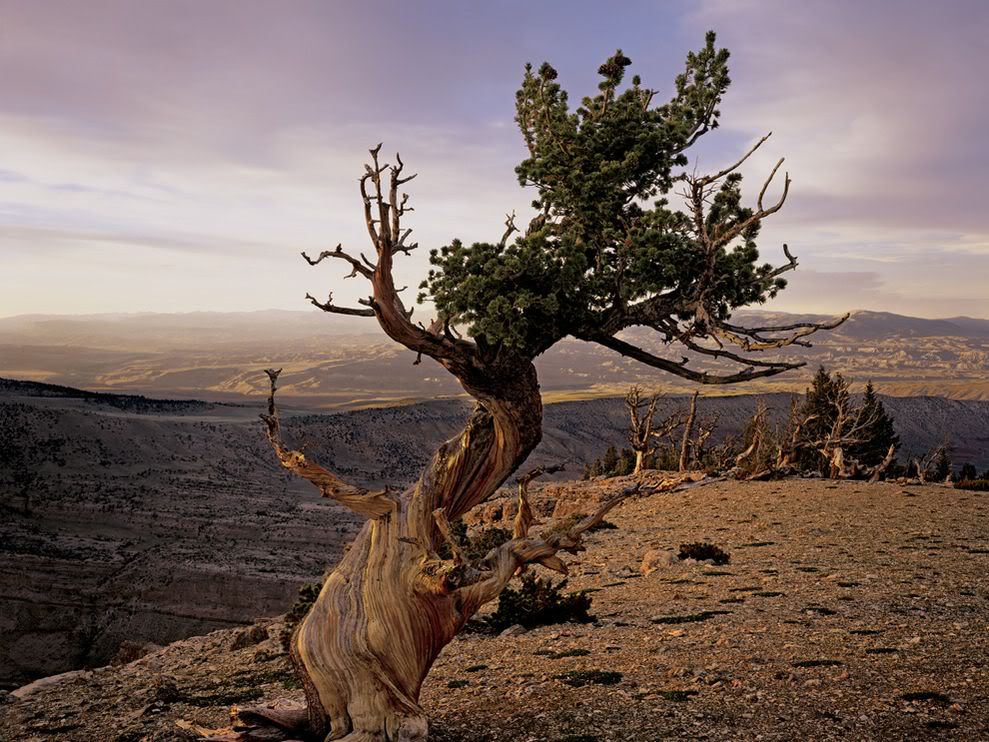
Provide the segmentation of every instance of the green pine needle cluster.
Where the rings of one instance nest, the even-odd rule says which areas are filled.
[[[534,189],[536,216],[515,239],[470,244],[457,240],[431,253],[431,267],[418,300],[431,300],[447,323],[465,328],[479,346],[533,358],[561,339],[599,321],[602,312],[667,292],[691,298],[703,280],[705,309],[711,317],[726,319],[736,307],[766,301],[786,285],[767,264],[759,265],[756,243],[760,224],[756,220],[729,245],[720,246],[711,266],[698,240],[696,223],[666,200],[687,166],[686,151],[698,138],[719,125],[721,99],[729,85],[728,50],[717,48],[711,31],[703,48],[688,55],[684,72],[675,78],[671,97],[656,105],[658,92],[644,87],[638,75],[624,83],[631,60],[619,50],[600,67],[598,92],[573,109],[552,65],[527,66],[516,99],[516,120],[529,155],[515,168],[521,186]],[[707,209],[707,232],[725,234],[752,215],[752,209],[741,206],[741,176],[735,173],[723,179]]]

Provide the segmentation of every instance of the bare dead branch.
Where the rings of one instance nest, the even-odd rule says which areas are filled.
[[[368,192],[367,183],[373,177],[369,168],[359,179],[359,186],[364,208],[364,216],[366,228],[372,243],[376,245],[378,241],[378,234],[375,228],[375,222],[372,211],[372,197]]]
[[[768,368],[775,368],[783,365],[796,368],[803,364],[767,361],[738,355],[722,348],[710,348],[700,345],[685,335],[676,338],[684,345],[698,354],[733,361],[740,364]],[[720,333],[710,332],[717,338],[721,337]],[[761,348],[746,348],[746,350],[761,350]]]
[[[816,330],[823,329],[834,329],[850,317],[850,313],[847,313],[838,320],[822,323],[800,322],[783,325],[750,327],[741,327],[722,322],[721,326],[732,331],[751,334],[753,333],[778,332],[783,332],[806,328],[812,328]]]
[[[416,177],[403,175],[405,164],[398,153],[395,166],[389,166],[378,161],[382,144],[369,149],[371,161],[359,179],[359,188],[364,208],[365,223],[377,260],[373,262],[361,252],[359,259],[342,251],[340,246],[323,254],[317,260],[305,259],[314,265],[325,257],[346,259],[352,267],[352,275],[358,274],[370,279],[373,289],[372,300],[359,302],[373,311],[385,333],[393,340],[415,352],[417,364],[423,355],[436,359],[456,376],[475,372],[479,366],[475,343],[457,337],[450,331],[431,333],[411,322],[412,310],[406,308],[394,283],[392,272],[394,254],[399,253],[408,254],[419,245],[407,242],[412,230],[402,226],[401,216],[412,209],[408,206],[408,194],[399,194],[399,187]],[[371,317],[366,310],[357,309],[337,312]],[[387,183],[382,183],[382,173],[390,171]],[[332,306],[331,302],[315,303],[318,307]],[[335,307],[325,311],[337,311]]]
[[[780,158],[775,165],[763,185],[759,193],[757,201],[757,206],[758,212],[769,213],[764,209],[763,202],[764,197],[779,168],[784,161],[784,158]]]
[[[700,177],[696,179],[696,182],[704,186],[710,185],[725,177],[736,170],[756,151],[771,137],[772,133],[771,131],[758,140],[737,162],[715,174]]]
[[[644,364],[667,371],[677,376],[708,385],[737,383],[777,375],[786,371],[804,366],[805,362],[771,364],[767,367],[757,371],[751,365],[740,372],[733,374],[715,374],[693,370],[687,367],[688,358],[678,363],[657,356],[617,338],[609,336],[577,336],[582,339],[597,343]]]
[[[519,231],[515,224],[515,213],[514,211],[510,214],[506,215],[505,227],[506,227],[505,231],[499,243],[500,248],[505,247],[510,236],[515,232]]]
[[[561,552],[576,554],[584,549],[581,538],[584,533],[602,521],[612,509],[632,496],[643,494],[654,494],[674,491],[722,480],[706,478],[703,473],[694,472],[668,479],[644,493],[638,484],[624,489],[602,502],[596,511],[586,516],[565,532],[549,528],[547,537],[527,537],[512,540],[492,550],[483,561],[488,568],[479,575],[477,581],[463,586],[458,591],[465,605],[470,606],[483,604],[497,595],[521,566],[538,563],[563,575],[567,575],[567,566],[556,553]]]
[[[566,466],[566,462],[558,464],[546,466],[539,466],[529,470],[518,478],[518,507],[513,526],[513,538],[518,539],[527,535],[530,527],[538,523],[532,511],[528,496],[528,488],[530,483],[538,477],[562,471]]]
[[[675,433],[685,422],[685,416],[682,411],[678,410],[673,412],[661,421],[654,424],[652,435],[657,440],[667,439],[672,447],[675,445]]]
[[[655,447],[651,445],[655,412],[659,397],[659,393],[651,395],[648,399],[643,399],[641,387],[631,386],[626,394],[625,401],[630,417],[629,439],[631,447],[636,456],[635,466],[632,473],[638,475],[644,467],[645,459],[655,452]]]
[[[266,369],[270,384],[268,402],[268,412],[260,416],[266,425],[266,435],[283,467],[309,481],[318,488],[323,496],[334,500],[355,512],[372,519],[384,518],[396,510],[396,500],[385,491],[374,492],[346,483],[334,474],[308,458],[300,451],[290,449],[283,442],[281,434],[279,417],[275,403],[276,382],[282,369]]]
[[[791,334],[784,337],[774,338],[763,337],[761,333],[768,331],[764,328],[754,329],[727,323],[711,316],[703,306],[698,306],[696,316],[706,334],[739,347],[748,352],[782,348],[796,344],[806,345],[802,339],[822,330],[834,329],[844,323],[850,317],[849,313],[829,321],[817,323],[797,323],[793,325],[779,327],[793,330]],[[691,346],[695,351],[711,355],[716,353]],[[746,360],[733,357],[733,361],[755,363],[751,360]],[[783,328],[771,331],[785,331]]]
[[[879,481],[882,475],[889,467],[892,463],[895,457],[896,446],[893,443],[889,448],[882,462],[874,468],[868,480],[871,484]]]
[[[777,453],[776,462],[776,469],[785,472],[795,467],[797,458],[800,452],[808,446],[804,438],[804,429],[818,418],[818,415],[814,414],[801,417],[798,413],[795,398],[791,402],[790,423],[789,421],[790,435],[785,444],[781,444]]]
[[[372,308],[364,309],[336,306],[332,304],[332,293],[329,293],[326,302],[321,302],[307,292],[306,299],[315,306],[325,312],[351,316],[374,317],[375,313]],[[368,300],[359,300],[361,304]]]
[[[692,442],[691,437],[692,433],[697,411],[697,402],[699,391],[695,391],[691,399],[689,411],[685,423],[681,443],[678,467],[679,472],[685,472],[688,468],[690,448]]]
[[[721,418],[717,415],[713,415],[699,421],[697,425],[697,435],[690,444],[691,448],[689,466],[702,461],[704,456],[707,451],[707,442],[717,428]]]
[[[783,190],[778,202],[767,208],[763,208],[760,203],[759,208],[749,217],[737,224],[726,232],[717,236],[714,244],[721,245],[728,245],[737,237],[742,234],[750,227],[760,222],[767,217],[777,212],[784,204],[788,195],[791,182],[788,173],[785,173]],[[763,192],[767,189],[772,177],[763,185]],[[781,159],[774,168],[773,175],[782,162]],[[762,193],[760,193],[760,202],[762,198]]]
[[[406,228],[401,234],[397,242],[394,247],[394,252],[400,252],[407,255],[411,254],[411,251],[418,248],[418,242],[406,246],[405,241],[412,232],[412,228]],[[395,225],[399,225],[397,221]],[[397,215],[398,211],[395,212]]]
[[[938,459],[949,447],[949,442],[946,440],[941,443],[933,447],[924,455],[918,458],[912,459],[912,464],[916,470],[918,479],[922,483],[928,482],[928,474]]]
[[[768,411],[764,403],[760,402],[752,419],[751,429],[753,433],[752,439],[749,446],[736,456],[735,461],[735,467],[736,471],[740,471],[745,463],[756,454],[762,443]]]
[[[352,266],[352,271],[346,278],[354,277],[359,274],[368,279],[372,277],[373,271],[375,266],[371,263],[367,268],[358,260],[342,250],[342,244],[338,244],[334,249],[321,252],[316,259],[310,258],[305,251],[301,252],[302,257],[312,266],[318,265],[322,261],[327,258],[338,258],[346,261]]]

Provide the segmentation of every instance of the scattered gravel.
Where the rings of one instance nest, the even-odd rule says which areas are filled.
[[[763,483],[728,482],[628,502],[608,516],[620,529],[591,533],[587,551],[571,564],[570,588],[593,588],[595,624],[553,626],[493,637],[465,633],[446,648],[422,688],[435,742],[627,742],[631,740],[913,740],[989,738],[989,526],[989,496],[944,488],[789,480]],[[0,740],[176,740],[196,738],[176,720],[217,727],[227,723],[229,706],[259,699],[302,696],[277,641],[279,621],[263,621],[249,636],[226,630],[176,643],[125,666],[100,668],[46,684],[27,696],[0,698]],[[716,543],[731,554],[730,564],[715,570],[710,563],[666,560],[645,576],[639,571],[644,554],[698,541]],[[569,485],[570,496],[592,498],[626,480]],[[693,620],[655,622],[672,616]]]

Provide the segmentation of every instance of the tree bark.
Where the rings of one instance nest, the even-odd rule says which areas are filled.
[[[629,440],[632,450],[635,455],[635,463],[632,475],[638,475],[643,471],[646,457],[652,454],[655,450],[651,445],[655,413],[659,395],[654,393],[647,399],[643,399],[641,387],[631,386],[626,394],[625,403],[630,415]]]
[[[696,416],[697,404],[697,400],[699,392],[696,391],[692,397],[688,415],[684,427],[681,443],[678,466],[679,473],[687,471],[690,461],[690,455],[691,437]]]
[[[316,601],[292,638],[291,655],[303,683],[308,704],[310,731],[317,739],[373,742],[426,740],[428,722],[418,702],[421,685],[438,654],[482,604],[495,597],[514,571],[509,571],[500,584],[477,589],[481,575],[469,565],[441,560],[436,552],[444,537],[436,518],[454,520],[491,495],[517,469],[540,440],[542,407],[533,366],[511,380],[511,389],[496,394],[478,392],[479,402],[462,433],[439,448],[415,486],[394,497],[394,510],[367,522],[343,559],[326,580]]]
[[[634,451],[635,455],[635,465],[632,474],[637,475],[643,472],[646,453],[646,451],[640,449]]]

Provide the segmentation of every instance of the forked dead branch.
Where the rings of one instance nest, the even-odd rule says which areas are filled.
[[[368,491],[350,484],[284,442],[274,401],[276,380],[293,383],[273,370],[266,426],[280,463],[368,520],[293,636],[290,653],[306,693],[306,726],[290,733],[320,739],[371,742],[426,740],[428,720],[419,702],[420,688],[438,654],[482,605],[494,599],[521,568],[537,564],[565,574],[562,554],[581,550],[581,535],[636,490],[624,490],[566,531],[533,537],[523,481],[513,538],[473,565],[452,548],[448,560],[438,556],[454,522],[491,496],[523,463],[542,438],[542,404],[533,359],[567,336],[589,341],[699,384],[730,384],[776,375],[802,364],[759,354],[805,343],[807,335],[842,322],[747,328],[730,322],[734,309],[770,298],[785,286],[781,275],[797,266],[787,247],[784,266],[759,265],[755,242],[762,220],[781,208],[791,185],[787,175],[777,203],[762,206],[774,175],[761,188],[756,210],[741,204],[739,163],[708,177],[677,175],[686,162],[684,150],[718,123],[720,99],[727,87],[727,51],[717,49],[710,33],[703,49],[690,55],[667,103],[652,105],[657,92],[642,87],[637,77],[622,85],[629,60],[619,51],[600,68],[600,92],[572,111],[550,65],[527,69],[516,99],[517,120],[530,156],[517,167],[520,184],[534,189],[536,215],[519,231],[512,216],[498,240],[466,246],[458,240],[431,253],[432,269],[420,289],[437,311],[429,325],[414,322],[393,277],[394,259],[417,248],[404,221],[410,211],[404,162],[384,163],[377,145],[358,183],[371,250],[366,254],[338,246],[306,261],[319,267],[328,259],[347,263],[350,277],[368,280],[370,294],[354,308],[308,298],[324,312],[373,317],[392,340],[447,369],[476,402],[461,434],[440,446],[417,482],[403,491]],[[677,359],[632,344],[619,334],[634,326],[655,329],[664,345],[683,348],[690,355]],[[664,197],[678,182],[687,186],[687,212],[669,208]],[[698,476],[682,474],[658,488],[671,491]]]

